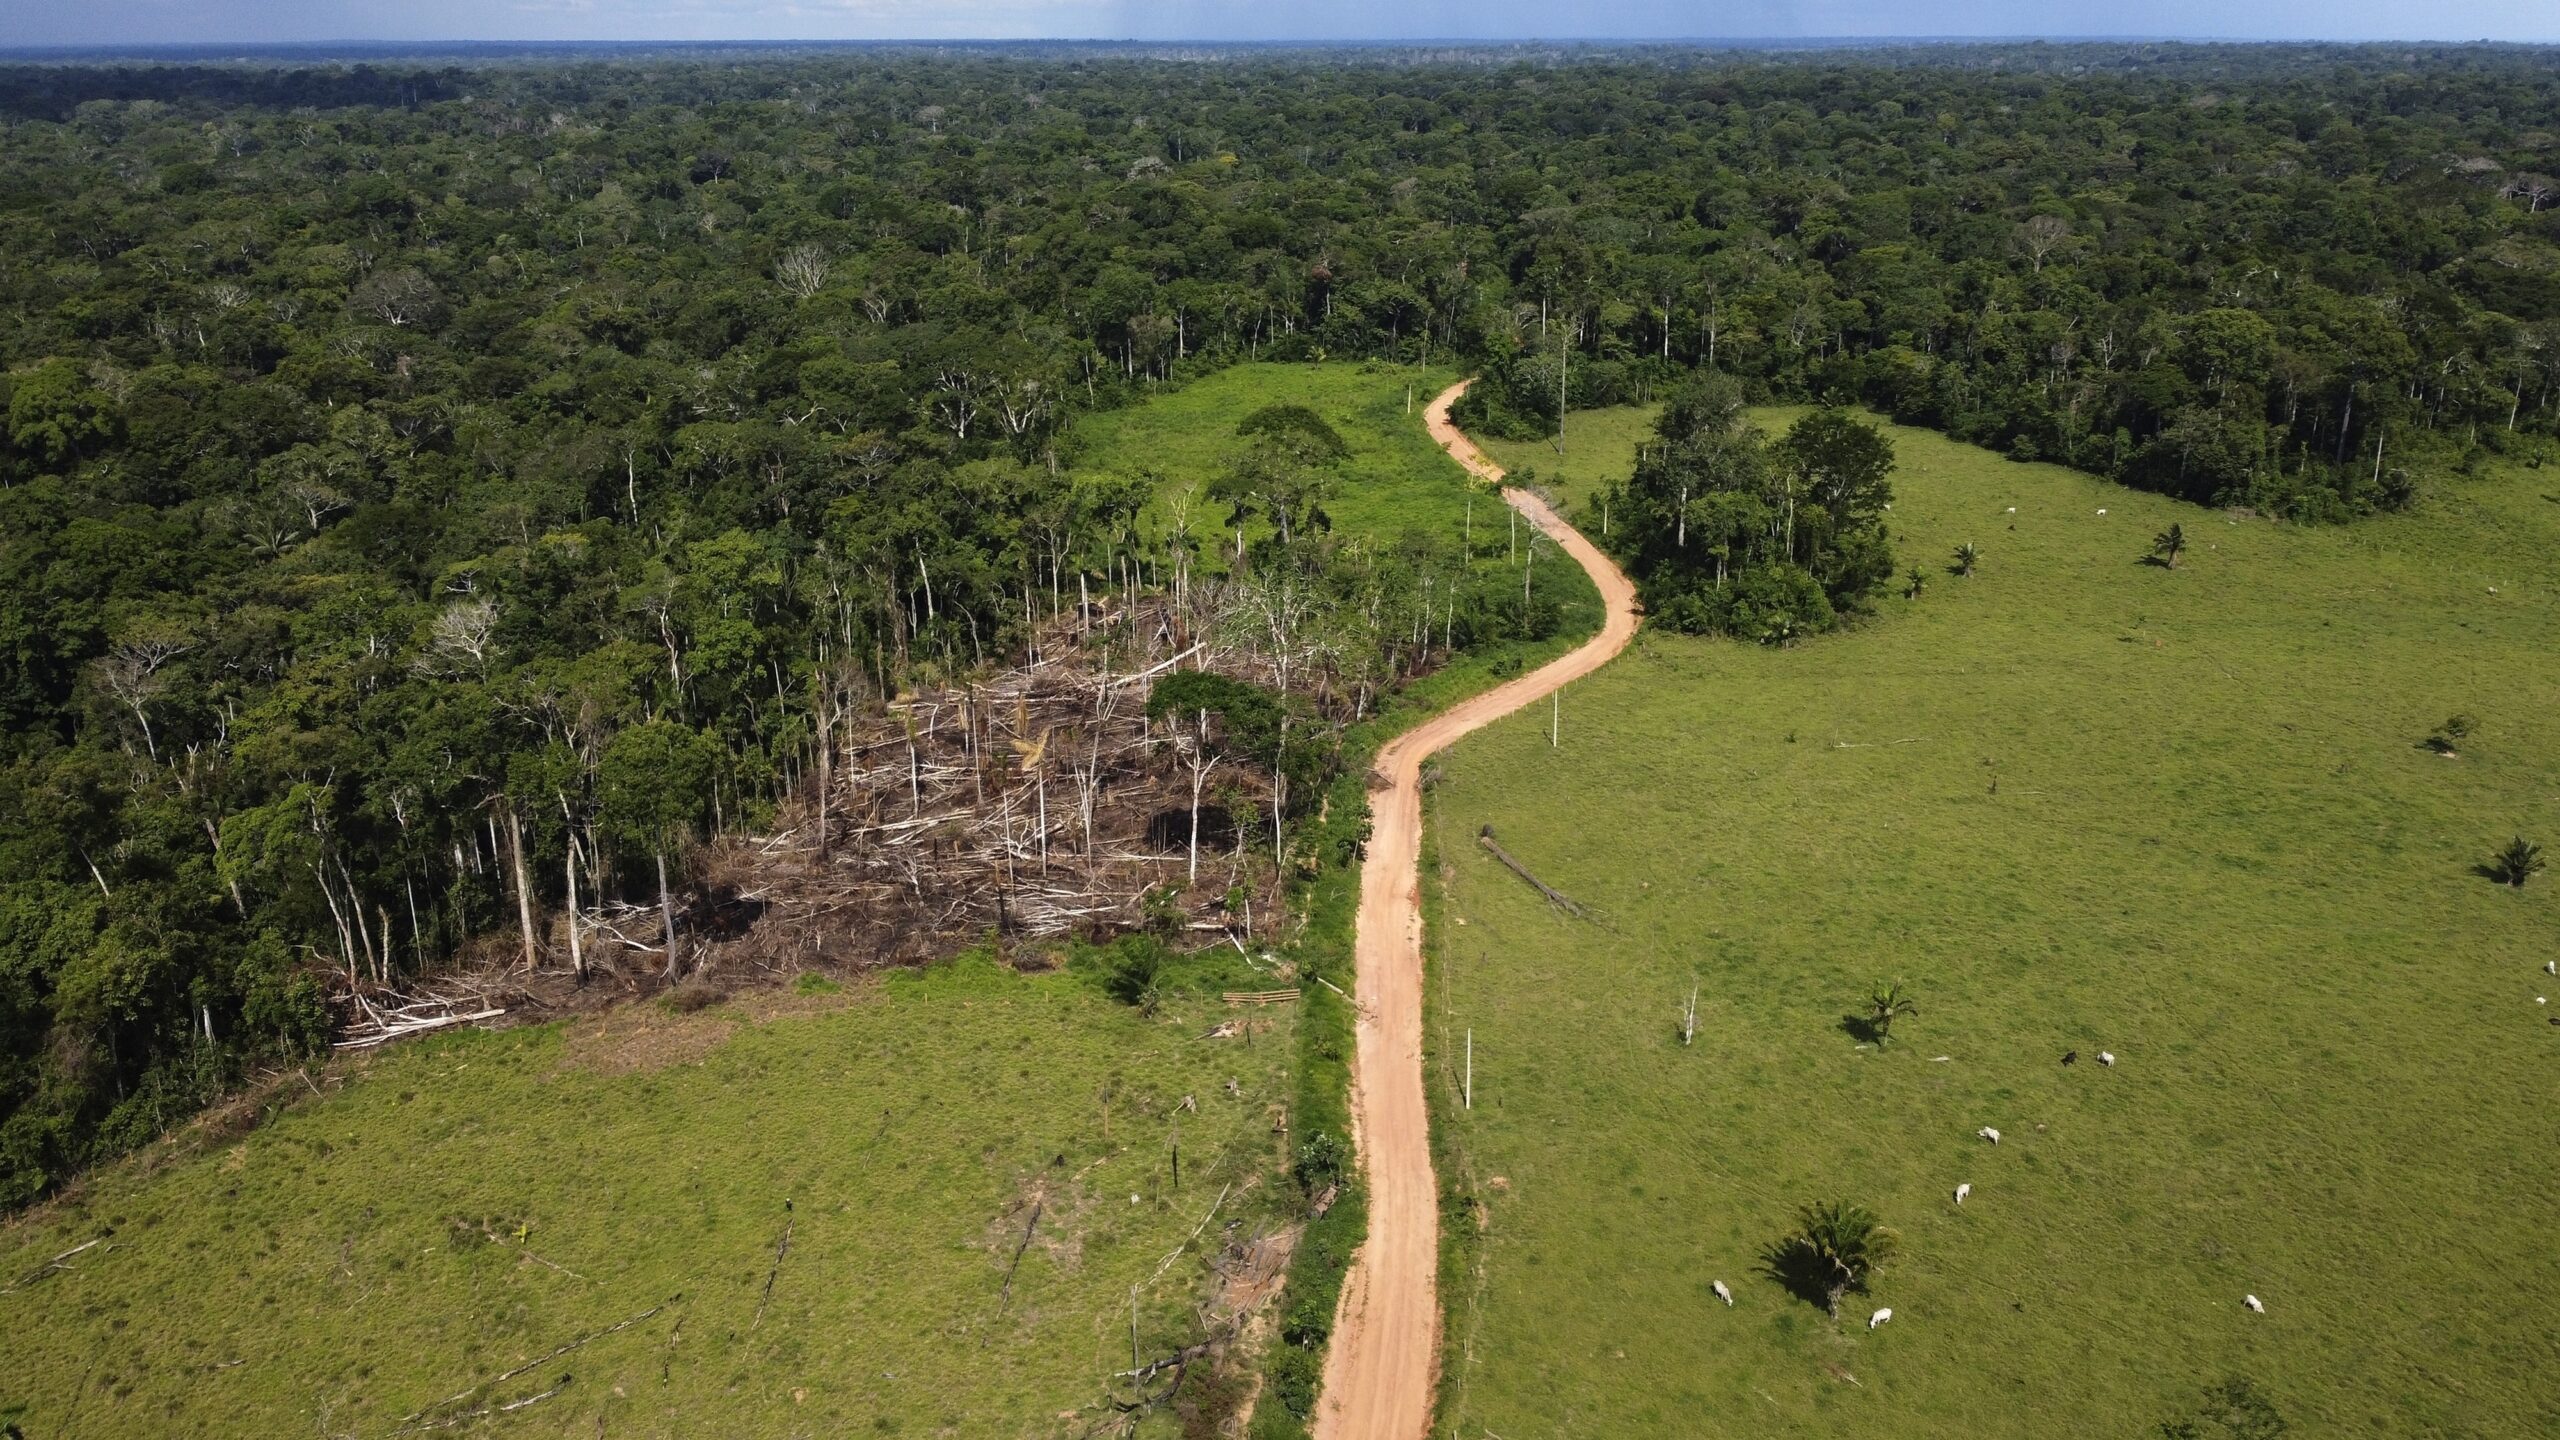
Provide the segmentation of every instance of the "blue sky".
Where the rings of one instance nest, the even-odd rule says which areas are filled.
[[[317,40],[586,39],[1042,38],[1316,40],[1914,36],[2155,36],[2256,39],[2560,40],[2560,0],[1728,0],[1686,4],[1675,0],[1289,0],[0,0],[0,45],[148,44]]]

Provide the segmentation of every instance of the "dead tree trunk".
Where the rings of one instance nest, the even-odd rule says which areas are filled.
[[[525,858],[521,818],[511,803],[508,807],[513,877],[519,915],[524,969],[529,973],[536,967],[537,951],[532,904]]]
[[[671,984],[678,978],[680,963],[664,849],[654,852],[662,921],[666,950],[665,980]]]
[[[586,973],[579,929],[579,913],[577,875],[579,848],[575,831],[572,827],[567,834],[566,855],[564,862],[565,893],[567,908],[566,917],[568,940],[574,975],[581,984],[585,981]]]

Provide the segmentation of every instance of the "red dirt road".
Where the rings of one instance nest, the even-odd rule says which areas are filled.
[[[1317,1440],[1422,1440],[1428,1433],[1435,1388],[1440,1315],[1436,1299],[1437,1195],[1428,1138],[1422,1064],[1423,970],[1417,872],[1421,831],[1418,772],[1426,757],[1487,723],[1524,707],[1597,668],[1623,649],[1637,630],[1635,586],[1596,547],[1529,492],[1505,487],[1503,497],[1590,573],[1606,604],[1607,620],[1599,636],[1539,669],[1453,707],[1384,745],[1374,767],[1389,783],[1370,794],[1373,826],[1364,862],[1356,935],[1358,1021],[1352,1100],[1356,1146],[1369,1190],[1369,1232],[1345,1283],[1324,1372],[1314,1432]],[[1504,474],[1447,417],[1467,381],[1435,397],[1425,412],[1432,436],[1474,474],[1499,483]]]

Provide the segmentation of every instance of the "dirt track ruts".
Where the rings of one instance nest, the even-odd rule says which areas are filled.
[[[1382,746],[1373,767],[1388,783],[1371,791],[1372,829],[1363,865],[1356,935],[1356,968],[1359,1005],[1352,1097],[1355,1142],[1369,1193],[1368,1233],[1346,1280],[1327,1357],[1314,1430],[1316,1440],[1421,1440],[1428,1433],[1434,1396],[1440,1315],[1436,1294],[1438,1204],[1428,1136],[1422,1062],[1423,971],[1418,883],[1421,763],[1435,751],[1595,670],[1625,647],[1638,626],[1635,586],[1593,544],[1527,491],[1504,487],[1502,497],[1568,553],[1592,578],[1606,603],[1606,624],[1594,639],[1538,669],[1440,713]],[[1498,483],[1504,473],[1449,421],[1448,411],[1470,382],[1460,382],[1432,400],[1424,418],[1433,437],[1474,474]]]

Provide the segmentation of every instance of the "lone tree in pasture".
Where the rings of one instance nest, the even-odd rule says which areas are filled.
[[[1918,1014],[1916,1005],[1905,995],[1899,983],[1877,986],[1868,998],[1866,1012],[1861,1018],[1863,1027],[1880,1048],[1888,1043],[1891,1027],[1897,1019]]]
[[[2487,877],[2512,888],[2521,889],[2532,876],[2546,868],[2541,846],[2519,835],[2513,838],[2497,852],[2483,869]]]
[[[1899,1249],[1900,1235],[1863,1207],[1837,1201],[1811,1203],[1799,1208],[1796,1227],[1763,1250],[1764,1271],[1802,1298],[1823,1305],[1835,1320],[1844,1294],[1864,1291],[1872,1274],[1890,1261]]]
[[[1917,599],[1923,593],[1928,577],[1926,572],[1917,565],[1910,569],[1906,579],[1906,598]]]
[[[1969,541],[1957,546],[1953,553],[1954,563],[1953,568],[1956,574],[1969,577],[1974,573],[1981,555],[1977,546]]]
[[[2461,743],[2477,729],[2477,722],[2471,715],[2458,713],[2447,718],[2422,743],[2440,755],[2451,757],[2458,754]]]
[[[2186,538],[2183,534],[2182,524],[2173,523],[2169,528],[2154,537],[2151,553],[2160,559],[2165,568],[2175,569],[2180,555],[2186,547]]]

